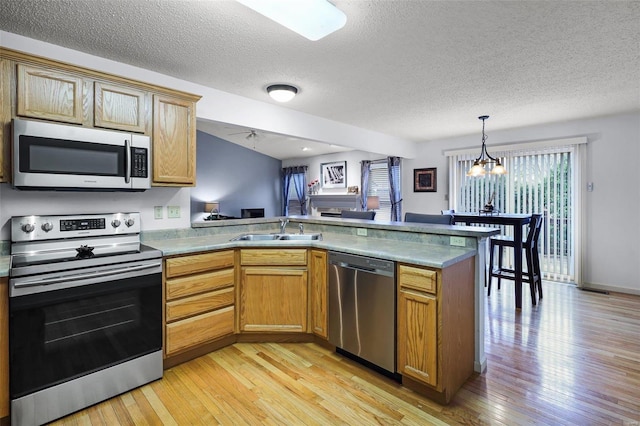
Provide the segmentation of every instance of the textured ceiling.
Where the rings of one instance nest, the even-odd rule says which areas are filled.
[[[299,86],[300,94],[286,106],[299,111],[418,142],[480,131],[479,115],[489,114],[488,131],[640,110],[640,1],[397,1],[333,0],[334,4],[347,14],[346,27],[314,43],[264,18],[235,1],[197,0],[12,0],[0,2],[0,29],[6,31],[155,71],[253,99],[269,102],[264,89],[269,83],[284,82]]]

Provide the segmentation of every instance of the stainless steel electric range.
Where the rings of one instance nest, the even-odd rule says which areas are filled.
[[[11,423],[15,425],[32,425],[45,423],[162,377],[162,253],[140,243],[140,213],[111,213],[100,214],[57,216],[24,216],[11,218],[11,261],[9,283],[9,323]]]

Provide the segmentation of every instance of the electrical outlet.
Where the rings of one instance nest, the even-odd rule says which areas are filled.
[[[168,218],[180,218],[180,206],[167,206],[167,214]]]
[[[161,206],[155,206],[154,209],[154,219],[163,219],[163,207]]]
[[[367,229],[365,228],[357,228],[356,231],[358,236],[367,236]]]
[[[459,237],[451,236],[450,239],[450,245],[453,246],[465,247],[466,244],[465,237]]]

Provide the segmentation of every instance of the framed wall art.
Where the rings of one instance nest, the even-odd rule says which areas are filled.
[[[346,171],[346,161],[337,161],[339,162],[323,163],[321,165],[321,183],[323,188],[346,188]]]
[[[423,168],[421,169],[414,169],[414,192],[437,192],[437,168]]]

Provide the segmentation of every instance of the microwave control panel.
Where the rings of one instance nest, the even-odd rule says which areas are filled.
[[[132,163],[131,164],[131,177],[137,177],[148,178],[148,151],[146,148],[142,148],[133,147],[131,150]]]

